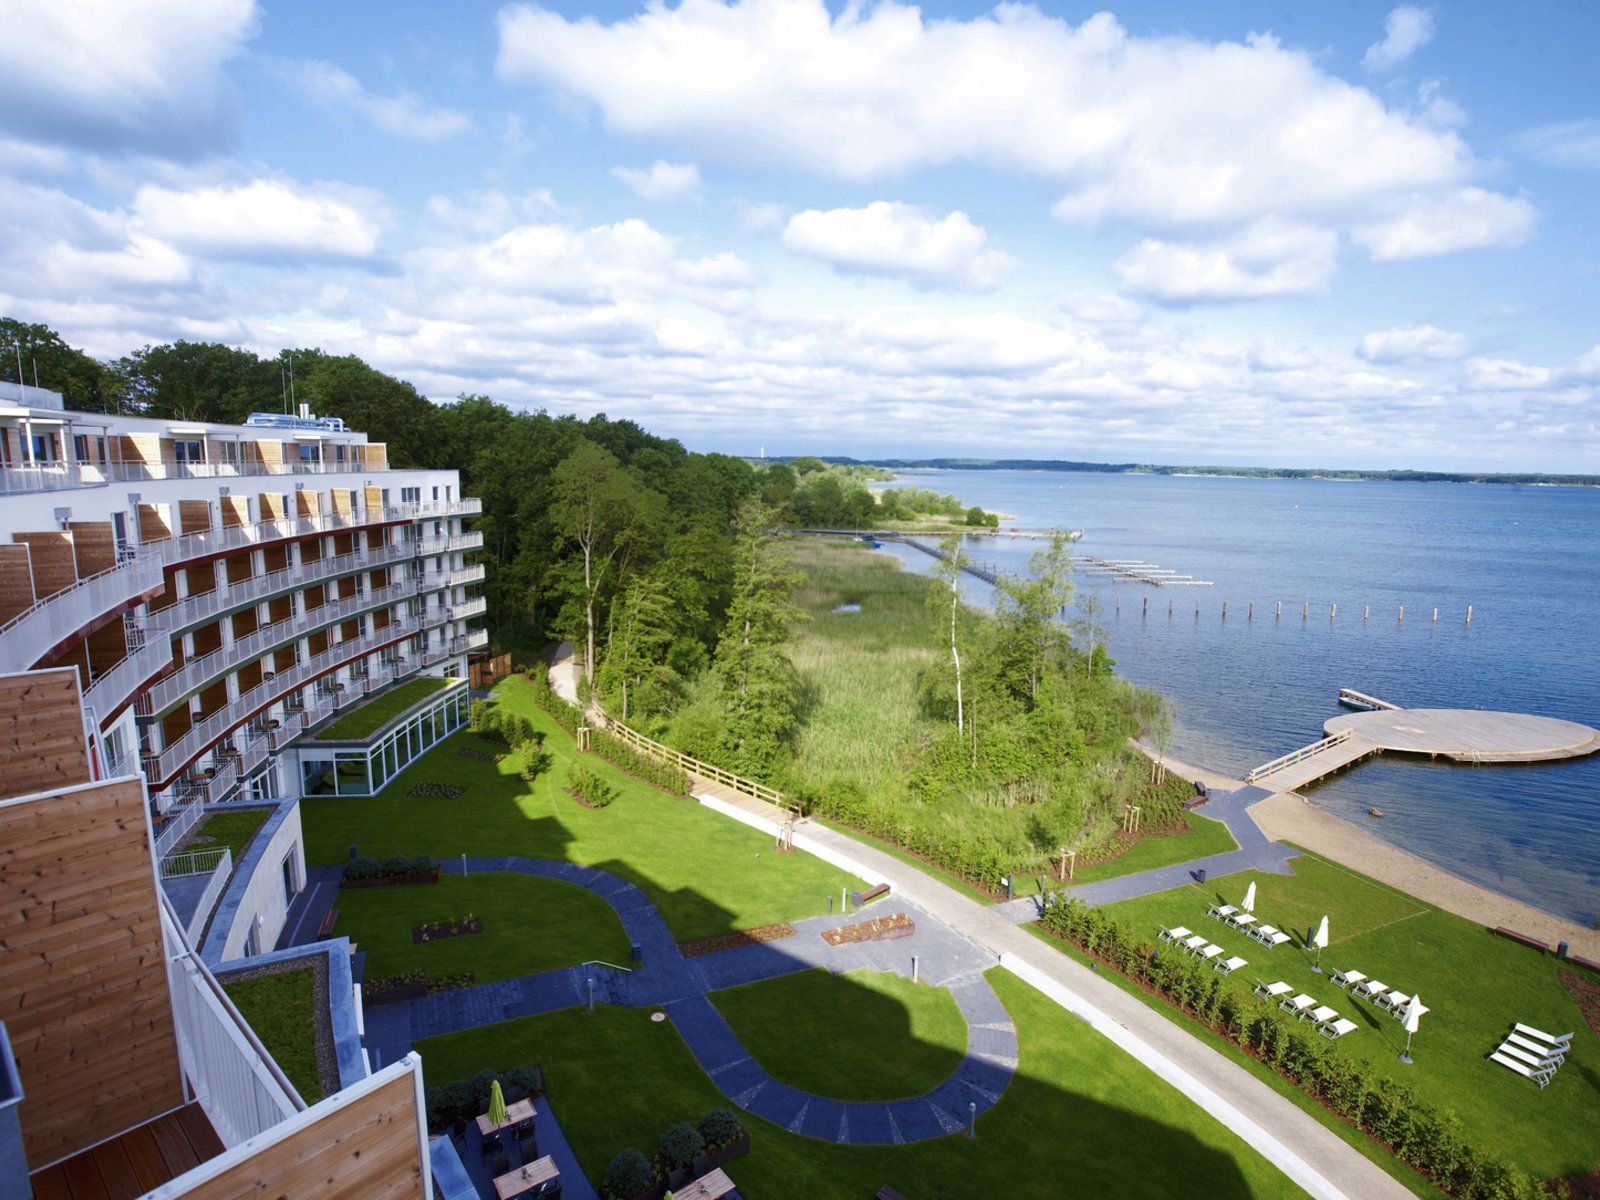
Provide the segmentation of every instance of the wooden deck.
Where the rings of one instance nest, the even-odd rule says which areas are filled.
[[[30,1176],[35,1200],[132,1200],[220,1154],[224,1147],[199,1105],[194,1102]]]

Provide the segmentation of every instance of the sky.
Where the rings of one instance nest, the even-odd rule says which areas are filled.
[[[247,0],[0,0],[0,313],[47,324],[102,359],[173,339],[219,341],[272,355],[285,345],[356,354],[443,402],[468,392],[550,412],[630,418],[693,449],[740,453],[1053,458],[1167,463],[1600,472],[1600,9],[1588,1],[1200,5],[1138,0],[1117,7],[685,0],[641,6]]]

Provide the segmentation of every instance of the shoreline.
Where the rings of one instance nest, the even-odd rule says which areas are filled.
[[[1600,958],[1600,930],[1586,929],[1576,923],[1459,876],[1317,806],[1300,793],[1284,791],[1249,807],[1248,813],[1271,841],[1292,843],[1488,929],[1503,926],[1553,944],[1566,940],[1571,952],[1591,959]],[[1248,786],[1240,780],[1168,756],[1164,758],[1168,769],[1216,788],[1235,790]],[[1148,755],[1150,749],[1135,742]]]

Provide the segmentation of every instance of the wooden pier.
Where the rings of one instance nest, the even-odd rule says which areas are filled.
[[[1198,580],[1191,576],[1139,560],[1107,560],[1081,554],[1074,560],[1075,566],[1091,574],[1126,579],[1159,587],[1210,587],[1215,585],[1210,581]]]
[[[839,529],[817,528],[778,529],[772,532],[809,535],[845,537],[872,540],[902,540],[921,537],[942,537],[954,532],[969,538],[1029,539],[1046,540],[1063,534],[1070,543],[1082,540],[1085,531],[1081,529],[1062,530],[1053,528],[1046,529],[996,528],[977,526],[963,526],[941,532],[922,529]]]
[[[963,567],[964,571],[994,586],[1000,586],[1004,573],[994,564],[969,560]],[[898,539],[902,544],[918,550],[930,556],[941,560],[946,557],[941,549],[907,537]]]
[[[1366,710],[1334,716],[1324,724],[1324,739],[1262,765],[1245,774],[1245,781],[1272,792],[1294,792],[1366,757],[1388,751],[1474,765],[1501,763],[1535,763],[1581,757],[1600,752],[1600,731],[1579,723],[1527,714],[1465,709],[1407,709],[1351,689],[1339,689],[1340,703],[1360,702]]]

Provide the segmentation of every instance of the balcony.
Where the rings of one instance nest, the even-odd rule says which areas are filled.
[[[339,643],[259,684],[233,701],[204,718],[158,756],[146,756],[143,766],[152,784],[165,785],[208,747],[255,713],[303,685],[352,661],[419,632],[421,625],[417,618],[406,618],[362,637]]]
[[[55,648],[71,641],[102,618],[127,608],[163,586],[161,563],[136,558],[81,580],[72,587],[41,600],[0,627],[0,674],[26,670]]]
[[[162,887],[191,943],[198,943],[208,921],[232,873],[233,863],[230,847],[200,850],[164,858],[158,864]]]
[[[16,465],[0,471],[0,494],[16,494],[108,486],[113,483],[130,483],[177,480],[324,475],[387,472],[389,466],[337,460],[331,462],[313,461],[292,461],[279,464],[241,463],[224,461],[147,463],[122,461],[95,464],[60,461]]]
[[[447,583],[451,586],[464,586],[484,581],[486,568],[483,564],[474,564],[450,572]]]
[[[133,651],[106,671],[94,677],[90,685],[83,693],[83,705],[94,712],[95,719],[103,725],[108,719],[117,714],[144,684],[170,665],[173,657],[171,640],[162,636]]]
[[[486,598],[478,596],[450,606],[450,613],[451,619],[460,620],[480,616],[486,612]]]
[[[446,539],[448,551],[467,551],[481,548],[483,544],[483,535],[480,530],[451,536]]]

